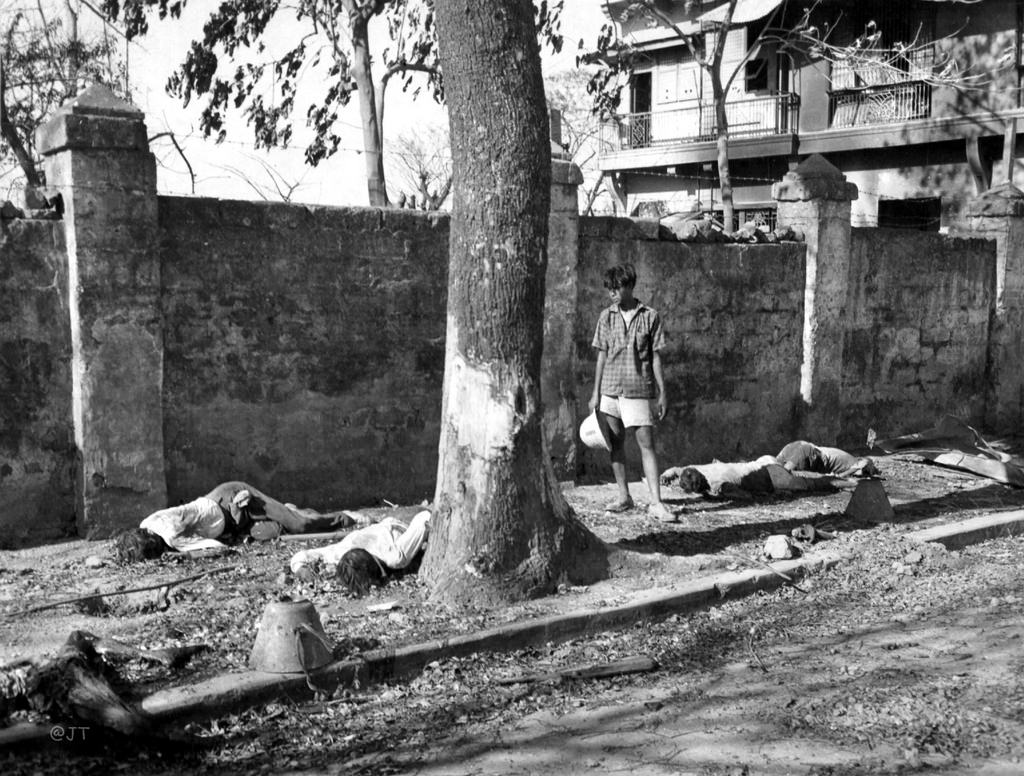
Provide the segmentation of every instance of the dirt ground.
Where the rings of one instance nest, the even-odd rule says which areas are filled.
[[[158,752],[135,750],[124,742],[60,743],[44,752],[0,756],[4,772],[126,772],[519,773],[626,772],[720,774],[836,774],[933,772],[1024,773],[1024,692],[1024,586],[1019,575],[1024,539],[1001,539],[955,553],[932,547],[923,553],[900,536],[904,531],[1024,506],[1024,493],[953,471],[888,457],[877,460],[897,516],[890,525],[853,524],[841,516],[850,492],[749,502],[672,498],[683,518],[677,525],[655,523],[640,510],[617,516],[601,511],[615,493],[608,485],[571,488],[565,494],[586,524],[617,549],[614,579],[500,611],[451,612],[429,604],[413,576],[359,601],[344,598],[327,581],[304,587],[282,581],[281,570],[299,543],[248,546],[225,558],[194,561],[170,557],[131,568],[87,568],[85,558],[103,554],[103,544],[72,543],[0,554],[0,613],[69,595],[139,585],[227,565],[228,571],[177,588],[168,609],[159,612],[154,593],[111,597],[91,614],[67,608],[0,621],[0,662],[55,648],[75,627],[149,648],[205,641],[214,648],[176,675],[131,664],[123,669],[138,693],[244,666],[262,608],[282,591],[314,600],[339,656],[382,645],[397,645],[556,612],[624,602],[633,592],[665,587],[721,568],[748,568],[766,536],[807,522],[839,528],[839,537],[823,546],[848,552],[854,559],[792,588],[729,603],[712,610],[548,648],[443,661],[408,683],[302,706],[273,705],[191,727],[205,745],[170,762]],[[525,670],[611,660],[635,654],[651,655],[661,666],[656,672],[617,679],[497,685],[495,679]],[[371,612],[366,606],[395,600],[391,612]],[[633,498],[644,501],[644,487],[636,483]]]

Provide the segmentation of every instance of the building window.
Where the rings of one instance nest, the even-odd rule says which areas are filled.
[[[745,90],[749,93],[767,92],[769,88],[768,63],[766,59],[760,58],[750,60],[745,63]]]
[[[925,198],[901,199],[880,199],[878,203],[878,227],[909,229],[913,230],[938,232],[940,226],[941,218],[941,197],[929,197]]]
[[[880,3],[875,0],[865,0],[850,10],[851,30],[850,42],[870,28],[876,30],[878,37],[873,47],[846,61],[834,62],[831,68],[830,125],[834,128],[897,122],[930,117],[931,113],[931,88],[927,80],[935,64],[934,39],[934,8],[920,4],[904,3]]]

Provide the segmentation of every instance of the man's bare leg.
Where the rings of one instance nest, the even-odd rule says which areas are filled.
[[[650,512],[662,522],[674,522],[679,518],[661,501],[659,471],[655,447],[654,430],[652,426],[638,426],[636,430],[636,437],[640,449],[643,467],[647,484],[651,497]]]
[[[612,448],[610,454],[613,473],[619,493],[618,501],[607,506],[608,511],[624,511],[632,507],[633,503],[629,492],[626,472],[625,437],[625,430],[620,419],[611,415],[603,414],[608,426],[610,441]]]

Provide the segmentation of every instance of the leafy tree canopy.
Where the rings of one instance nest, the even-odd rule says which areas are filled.
[[[16,187],[23,181],[35,186],[41,182],[35,145],[35,130],[62,104],[76,95],[85,83],[97,81],[105,82],[120,93],[124,71],[122,61],[116,50],[116,41],[105,34],[79,35],[76,24],[69,29],[61,19],[47,17],[40,6],[39,11],[19,10],[5,13],[0,8],[0,177],[9,177],[9,187]]]
[[[391,78],[401,78],[403,89],[426,90],[437,101],[444,100],[443,81],[437,53],[433,0],[224,0],[206,21],[201,39],[193,40],[182,64],[168,81],[167,90],[187,104],[199,97],[205,98],[200,122],[204,134],[223,140],[227,113],[240,110],[254,130],[256,147],[286,146],[292,140],[299,85],[303,82],[304,96],[313,85],[304,118],[314,137],[305,150],[307,162],[314,165],[338,151],[341,141],[337,131],[339,115],[357,91],[357,61],[369,42],[368,24],[375,16],[384,20],[388,43],[379,60],[377,103],[383,103],[383,88]],[[112,19],[122,19],[129,37],[146,34],[151,18],[179,18],[188,0],[103,0],[103,11]],[[560,17],[563,0],[540,0],[534,4],[537,33],[556,51],[561,48]],[[291,20],[299,32],[283,45],[275,33],[282,21]],[[412,78],[419,72],[427,82],[415,88]],[[379,121],[383,105],[376,107]]]

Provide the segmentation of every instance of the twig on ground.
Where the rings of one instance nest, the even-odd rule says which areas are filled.
[[[276,538],[284,542],[305,541],[332,541],[337,540],[350,533],[352,529],[345,529],[340,531],[304,534],[283,534]]]
[[[748,636],[747,643],[748,648],[751,654],[756,660],[761,669],[764,673],[768,673],[769,671],[765,664],[755,650],[753,643],[753,636]]]
[[[63,599],[46,604],[5,613],[4,617],[9,619],[15,617],[47,610],[70,604],[79,603],[93,599],[172,587],[207,576],[233,570],[236,566],[221,566],[201,573],[141,587],[119,590],[97,591],[89,594],[76,597]]]
[[[760,565],[786,581],[793,588],[806,595],[808,591],[797,584],[792,577],[777,570],[772,565],[758,559],[737,553],[728,553],[729,556],[752,565]]]

